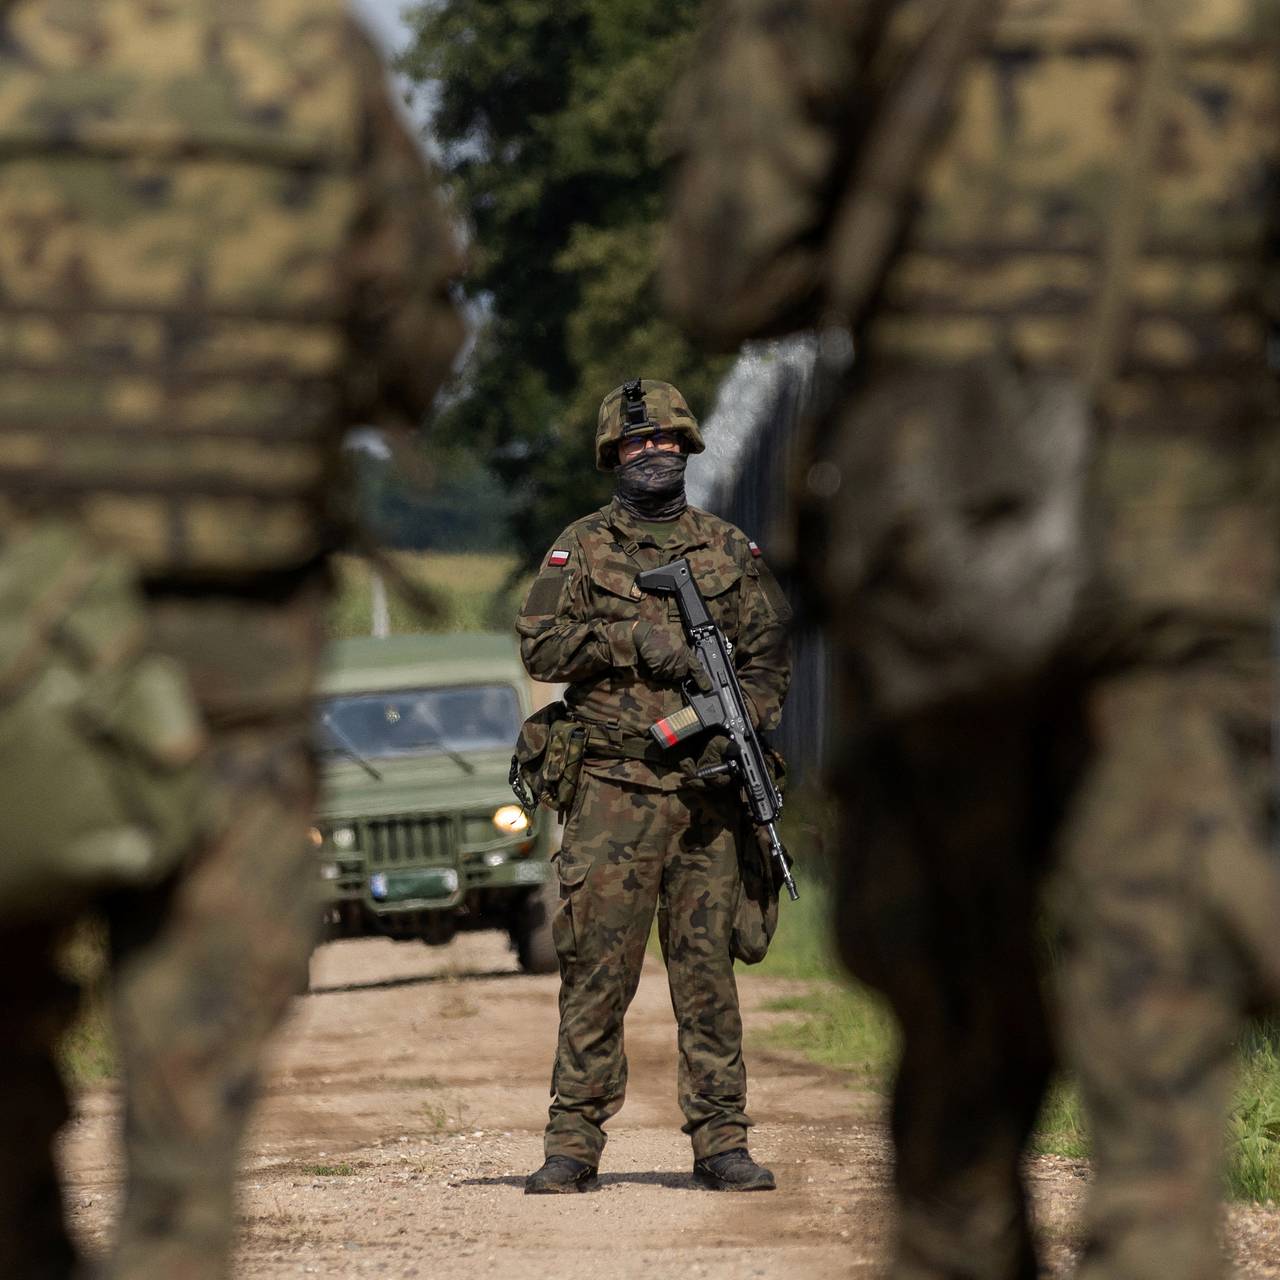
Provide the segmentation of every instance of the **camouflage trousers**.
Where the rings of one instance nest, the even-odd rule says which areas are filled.
[[[256,596],[156,591],[150,613],[162,648],[184,659],[210,724],[219,808],[225,815],[218,837],[193,855],[171,882],[152,892],[122,895],[100,905],[109,927],[112,1015],[124,1093],[125,1200],[107,1275],[112,1280],[221,1280],[230,1273],[236,1161],[254,1093],[263,1045],[291,996],[303,989],[319,916],[313,856],[305,835],[316,793],[308,707],[322,642],[326,588],[313,575]],[[53,1055],[75,1011],[75,992],[58,973],[55,958],[60,937],[71,921],[0,932],[0,1010],[9,1046],[0,1061],[0,1274],[14,1280],[62,1280],[76,1273],[74,1251],[67,1237],[52,1146],[69,1108]]]
[[[903,1054],[891,1104],[900,1223],[894,1275],[997,1278],[1036,1274],[1019,1165],[1055,1062],[1055,1039],[1083,1091],[1096,1155],[1081,1273],[1085,1277],[1210,1277],[1223,1270],[1218,1240],[1224,1131],[1235,1044],[1247,1012],[1280,993],[1280,875],[1267,847],[1267,686],[1225,673],[1136,669],[1039,707],[990,709],[894,734],[860,752],[842,794],[859,793],[841,891],[838,935],[853,972],[887,995],[902,1025]],[[1049,966],[1042,891],[1049,883],[1060,928],[1056,965]],[[1053,967],[1061,1001],[1046,999],[1044,976]]]
[[[736,801],[723,792],[696,790],[667,793],[583,774],[558,859],[562,901],[552,927],[561,969],[559,1033],[544,1151],[597,1164],[606,1139],[603,1126],[622,1107],[628,1074],[623,1042],[623,1018],[636,992],[650,929],[661,899],[660,930],[678,1036],[678,1094],[695,1160],[744,1146],[750,1121],[745,1112],[746,1074],[741,1051],[742,1030],[729,939],[739,886],[738,844],[743,828]]]

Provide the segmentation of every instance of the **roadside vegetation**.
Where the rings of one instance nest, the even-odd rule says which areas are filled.
[[[788,797],[783,835],[797,859],[801,901],[780,903],[780,926],[768,958],[753,971],[774,977],[805,980],[811,984],[806,992],[781,998],[769,1007],[799,1015],[767,1034],[768,1044],[802,1053],[816,1063],[848,1072],[851,1086],[887,1095],[897,1055],[897,1027],[882,998],[848,978],[835,956],[830,927],[831,897],[830,856],[835,847],[836,817],[830,800],[804,788]],[[1236,1096],[1228,1128],[1227,1194],[1233,1201],[1280,1202],[1280,1020],[1253,1028],[1242,1040]],[[1072,1081],[1060,1077],[1048,1092],[1032,1146],[1034,1152],[1087,1160],[1091,1147],[1079,1092]]]
[[[62,1071],[69,1081],[81,1086],[97,1083],[114,1075],[115,1063],[106,995],[107,943],[105,926],[99,921],[84,921],[75,928],[63,948],[61,959],[64,974],[81,989],[81,1012],[59,1046]]]
[[[514,576],[516,557],[501,553],[452,553],[390,552],[398,568],[413,582],[421,585],[437,599],[441,616],[427,619],[389,583],[385,584],[391,633],[481,631],[511,631],[527,581]],[[373,569],[363,557],[343,556],[336,558],[336,593],[331,615],[331,633],[335,639],[369,634],[372,625]]]

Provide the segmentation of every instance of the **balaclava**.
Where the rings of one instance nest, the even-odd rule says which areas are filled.
[[[684,452],[671,453],[649,448],[627,462],[620,462],[616,469],[616,495],[621,506],[632,516],[645,521],[662,521],[677,519],[686,510],[685,477],[687,458]]]

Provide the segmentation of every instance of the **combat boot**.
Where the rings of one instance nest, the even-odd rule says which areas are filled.
[[[553,1155],[547,1158],[542,1166],[526,1178],[524,1190],[526,1194],[552,1194],[585,1192],[594,1187],[597,1181],[597,1169],[589,1164],[567,1156]]]
[[[698,1185],[708,1189],[722,1191],[755,1191],[774,1190],[776,1184],[771,1171],[755,1162],[744,1147],[694,1161],[693,1178]]]

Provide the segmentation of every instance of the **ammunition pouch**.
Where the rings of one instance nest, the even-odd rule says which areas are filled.
[[[730,935],[730,951],[733,957],[747,964],[757,964],[765,958],[778,924],[780,885],[776,879],[767,845],[755,827],[749,827],[738,844],[740,881]]]
[[[130,561],[100,549],[72,524],[50,518],[12,532],[0,546],[0,810],[6,817],[0,852],[0,919],[43,918],[77,908],[98,892],[154,885],[171,873],[207,827],[203,723],[180,664],[148,647],[147,622]]]
[[[739,891],[730,932],[730,951],[734,958],[748,964],[757,964],[765,958],[777,928],[782,880],[761,830],[748,822],[738,845],[739,867]],[[780,793],[785,793],[787,766],[784,758],[776,748],[762,740],[766,763],[774,783]]]
[[[521,729],[512,759],[510,777],[514,794],[529,814],[540,804],[555,810],[563,817],[568,813],[576,794],[586,749],[587,726],[569,718],[563,701],[556,701],[541,709],[526,719]]]

